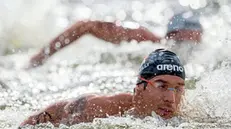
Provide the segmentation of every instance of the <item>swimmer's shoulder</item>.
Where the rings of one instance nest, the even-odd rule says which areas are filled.
[[[64,110],[68,111],[66,112],[73,114],[71,113],[82,112],[84,110],[85,110],[86,107],[88,102],[93,98],[101,96],[98,94],[93,93],[95,94],[83,94],[75,98],[69,99],[68,102],[64,108]]]
[[[74,113],[85,110],[85,108],[86,108],[91,105],[105,105],[113,103],[118,103],[116,104],[123,103],[130,103],[132,99],[132,95],[127,93],[119,93],[121,94],[109,95],[111,94],[107,95],[91,94],[84,94],[70,100],[69,101],[66,105],[65,108],[70,113]]]

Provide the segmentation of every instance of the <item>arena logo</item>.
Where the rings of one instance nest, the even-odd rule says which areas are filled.
[[[157,68],[156,66],[157,70],[164,71],[166,70],[171,71],[183,72],[184,70],[185,69],[181,66],[169,64],[159,64],[158,66],[157,64]]]

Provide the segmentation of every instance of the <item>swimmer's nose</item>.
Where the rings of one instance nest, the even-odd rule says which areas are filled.
[[[175,103],[175,88],[168,88],[168,89],[164,94],[164,101],[172,103]]]

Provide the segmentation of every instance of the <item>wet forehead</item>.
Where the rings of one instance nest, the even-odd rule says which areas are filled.
[[[160,81],[169,85],[180,86],[184,86],[185,85],[184,81],[185,82],[183,79],[177,76],[169,75],[161,75],[157,76],[151,79],[150,81],[155,82],[156,81]]]

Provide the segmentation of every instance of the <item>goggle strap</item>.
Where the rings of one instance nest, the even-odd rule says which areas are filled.
[[[144,84],[144,91],[146,89],[147,85],[147,83],[152,83],[150,81],[146,79],[141,77],[142,76],[138,76],[139,78],[140,79],[144,81],[145,81]],[[168,90],[176,92],[175,91],[177,90],[174,88],[168,88]]]

